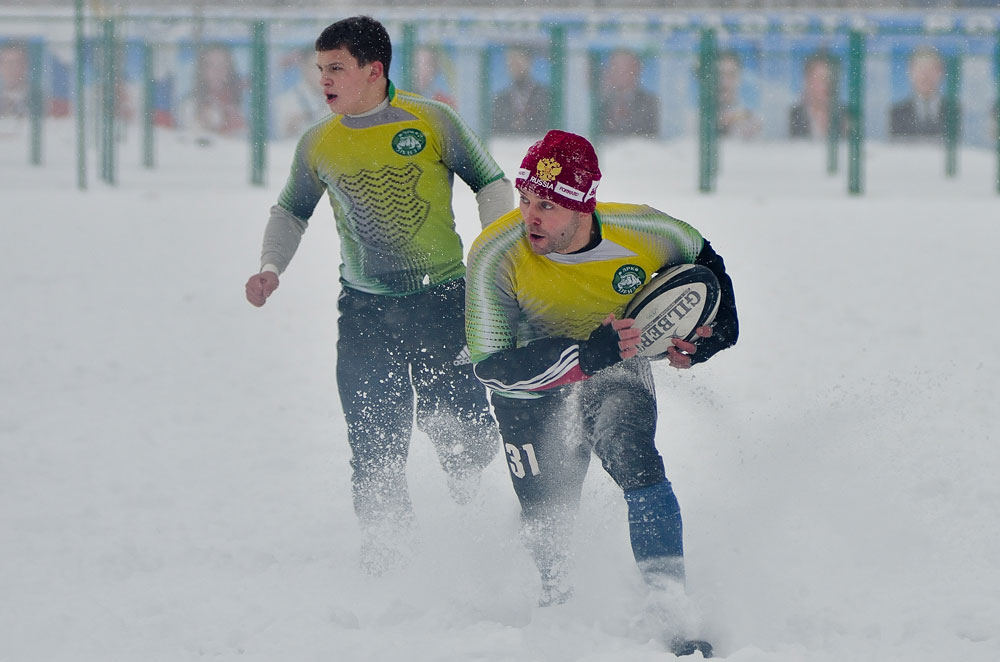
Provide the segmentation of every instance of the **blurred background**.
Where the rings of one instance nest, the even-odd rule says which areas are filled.
[[[882,8],[891,9],[911,7],[937,9],[972,7],[997,7],[997,0],[611,0],[544,0],[540,2],[509,0],[505,1],[489,0],[438,1],[434,0],[383,0],[364,3],[367,8],[386,8],[410,5],[425,7],[461,7],[476,6],[510,10],[562,7],[569,8],[605,8],[618,9],[632,7],[672,9],[704,9],[708,8],[723,9],[766,8],[791,9],[843,8]],[[101,4],[107,7],[122,8],[158,8],[171,7],[187,9],[212,8],[318,8],[315,0],[149,0],[136,2],[121,0],[104,0]],[[32,6],[66,6],[72,0],[31,0]],[[342,0],[332,0],[321,5],[326,9],[346,8],[352,4]],[[0,0],[0,6],[25,6],[24,0]]]
[[[321,8],[295,0],[173,1],[151,2],[0,0],[0,167],[51,166],[53,145],[60,145],[55,158],[65,165],[73,145],[77,185],[82,188],[95,176],[114,186],[121,178],[122,163],[155,170],[172,144],[200,150],[215,145],[245,145],[249,184],[265,184],[268,149],[295,141],[304,129],[327,114],[315,74],[313,40],[332,20],[359,13],[373,14],[387,26],[395,44],[390,76],[397,86],[448,103],[486,140],[539,136],[550,127],[586,134],[597,142],[637,139],[692,144],[692,170],[701,191],[713,191],[722,149],[728,143],[815,143],[823,150],[827,173],[846,173],[850,193],[863,192],[864,142],[938,145],[944,177],[957,175],[959,148],[996,153],[999,173],[1000,3],[996,0],[784,0],[679,1],[669,0],[553,0],[543,3],[466,1],[458,8],[430,0],[396,0],[359,5],[333,0]]]

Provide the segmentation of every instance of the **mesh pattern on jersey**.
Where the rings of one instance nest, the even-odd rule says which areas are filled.
[[[445,160],[451,162],[455,161],[454,154],[463,154],[462,160],[468,159],[468,163],[455,163],[456,170],[475,192],[492,182],[503,177],[503,171],[488,152],[486,146],[476,135],[461,116],[452,108],[446,104],[419,96],[405,91],[397,91],[399,100],[425,109],[424,118],[447,137],[442,142],[446,150],[453,153],[445,155]]]
[[[507,257],[510,247],[523,236],[523,224],[517,223],[509,226],[503,231],[492,236],[480,236],[469,255],[469,269],[467,273],[467,289],[470,300],[478,302],[476,306],[466,308],[466,331],[472,361],[476,362],[495,352],[514,347],[516,343],[516,332],[498,295],[498,284],[494,278],[504,271],[497,265]],[[498,228],[503,225],[494,221],[493,228]]]
[[[620,227],[642,233],[648,237],[648,243],[643,247],[648,249],[652,246],[661,244],[664,237],[681,253],[674,258],[686,263],[694,261],[702,247],[702,238],[699,232],[688,224],[650,207],[632,207],[627,211],[613,209],[617,205],[611,204],[599,206],[598,211],[602,223],[618,225]],[[642,213],[634,211],[641,208]]]
[[[388,166],[375,170],[362,170],[355,175],[342,175],[337,182],[338,198],[344,206],[346,217],[363,244],[386,250],[397,250],[406,246],[413,238],[427,219],[430,211],[430,202],[417,194],[417,183],[422,170],[415,164],[411,163],[401,168]]]

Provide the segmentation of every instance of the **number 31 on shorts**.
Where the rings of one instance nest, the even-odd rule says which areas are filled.
[[[507,443],[505,447],[507,453],[510,470],[513,475],[518,478],[523,478],[526,476],[525,463],[525,459],[532,475],[537,476],[540,472],[536,456],[534,451],[533,444],[523,444],[520,448],[512,444]]]

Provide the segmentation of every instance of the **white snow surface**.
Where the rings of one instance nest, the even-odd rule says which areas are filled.
[[[489,466],[477,498],[464,508],[451,501],[427,437],[414,433],[408,475],[421,534],[411,566],[373,579],[359,571],[359,536],[350,498],[348,447],[335,383],[338,240],[324,200],[277,292],[262,310],[244,301],[242,284],[257,267],[263,226],[290,164],[291,144],[272,148],[267,187],[247,186],[247,147],[240,143],[200,148],[161,137],[156,170],[142,170],[134,143],[122,152],[121,185],[110,189],[90,171],[89,191],[76,191],[70,134],[47,136],[47,167],[30,168],[20,142],[2,149],[3,323],[0,332],[0,658],[3,662],[243,660],[279,661],[649,661],[673,658],[639,626],[644,590],[630,555],[624,499],[596,461],[591,465],[576,531],[576,597],[561,607],[538,609],[536,572],[518,539],[518,507],[501,455]],[[865,196],[847,196],[844,172],[830,178],[819,145],[724,144],[718,192],[698,194],[694,144],[635,142],[601,145],[601,199],[647,203],[696,225],[725,258],[736,288],[742,331],[738,346],[687,372],[655,364],[659,403],[658,445],[683,508],[691,616],[722,658],[736,662],[995,662],[1000,656],[1000,441],[997,434],[1000,358],[997,339],[1000,225],[994,154],[963,151],[958,179],[947,180],[941,147],[868,145]],[[478,231],[474,198],[459,181],[454,204],[466,248]],[[493,152],[508,174],[516,170],[527,141],[497,141]]]

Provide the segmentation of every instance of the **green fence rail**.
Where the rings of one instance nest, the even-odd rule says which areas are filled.
[[[386,22],[395,36],[394,78],[404,90],[415,88],[416,50],[425,43],[454,42],[452,65],[464,67],[462,76],[480,83],[470,98],[477,131],[488,137],[492,115],[490,77],[494,51],[529,37],[539,43],[551,91],[548,125],[600,135],[601,67],[608,52],[617,47],[628,48],[661,67],[691,67],[697,116],[698,160],[696,178],[698,190],[709,194],[718,188],[720,154],[726,142],[720,138],[720,77],[716,64],[722,51],[736,44],[784,37],[788,54],[800,47],[794,40],[808,38],[836,46],[827,53],[832,76],[825,155],[827,174],[838,174],[841,143],[846,142],[846,192],[860,196],[865,190],[863,143],[866,139],[866,71],[874,57],[871,46],[884,37],[917,38],[933,41],[991,39],[992,90],[982,90],[1000,100],[1000,12],[982,12],[978,18],[929,16],[919,25],[859,19],[857,15],[830,15],[807,21],[790,14],[778,21],[747,14],[693,17],[687,13],[593,12],[586,16],[552,13],[526,20],[495,12],[480,16],[389,11]],[[327,21],[322,17],[201,13],[196,18],[170,14],[116,15],[89,12],[83,0],[75,0],[75,14],[62,17],[18,15],[17,21],[67,26],[65,38],[75,52],[73,95],[76,138],[77,187],[88,188],[87,152],[96,148],[101,181],[117,185],[121,126],[116,92],[123,76],[122,54],[127,44],[140,44],[141,111],[138,115],[142,166],[156,168],[156,61],[164,49],[201,48],[224,26],[225,39],[240,46],[249,63],[249,102],[245,134],[249,149],[249,183],[265,186],[268,147],[273,135],[269,105],[276,51],[310,47],[312,34]],[[962,136],[960,101],[967,70],[961,45],[945,58],[944,95],[943,176],[956,177]],[[42,84],[47,35],[30,40],[30,118],[29,163],[41,166],[43,158],[44,95]],[[988,148],[996,152],[996,190],[1000,194],[1000,135],[994,135]],[[994,101],[989,111],[993,124],[1000,128],[1000,104]],[[774,57],[772,50],[757,48],[760,58]],[[93,144],[85,135],[93,127]]]

